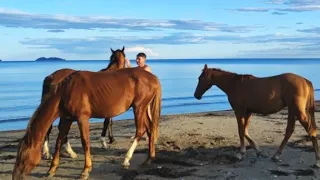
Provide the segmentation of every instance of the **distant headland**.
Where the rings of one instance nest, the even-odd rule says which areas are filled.
[[[66,61],[66,60],[61,58],[55,57],[51,57],[47,58],[45,57],[41,57],[35,60],[36,61]]]

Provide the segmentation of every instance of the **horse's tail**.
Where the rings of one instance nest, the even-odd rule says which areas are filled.
[[[54,104],[57,103],[59,104],[61,97],[61,90],[64,84],[68,83],[70,81],[72,73],[69,75],[61,81],[57,83],[56,84],[52,83],[53,79],[53,75],[50,75],[45,78],[43,82],[43,86],[42,93],[41,102],[38,108],[34,113],[30,121],[31,122],[38,113],[43,106],[46,106],[46,107],[50,109],[50,111],[54,112],[58,112],[58,106],[54,108],[49,105],[48,105],[48,101],[49,102]],[[60,99],[55,101],[53,99]],[[50,106],[51,107],[47,107],[47,106]],[[52,120],[51,124],[53,122]]]
[[[161,87],[160,85],[159,87],[156,91],[156,93],[150,105],[151,115],[151,122],[152,126],[151,127],[151,132],[154,134],[155,140],[156,143],[157,141],[159,131],[158,129],[161,113],[161,100],[162,96]]]
[[[48,98],[48,96],[46,96],[49,92],[50,94],[51,84],[53,80],[53,76],[52,74],[50,75],[44,78],[46,79],[43,80],[42,91],[41,98],[41,102],[42,102]]]
[[[308,114],[308,118],[310,122],[311,121],[309,126],[311,126],[308,130],[310,134],[311,135],[313,136],[316,132],[317,126],[316,128],[315,113],[315,107],[314,90],[313,85],[311,81],[307,80],[306,79],[308,86],[309,84],[309,95],[306,107],[306,113]]]
[[[41,150],[40,148],[43,141],[46,133],[55,119],[58,117],[59,113],[58,108],[61,98],[61,94],[56,94],[49,97],[45,97],[45,98],[40,104],[30,119],[27,126],[25,135],[20,141],[18,145],[17,152],[16,160],[14,168],[12,175],[14,179],[20,179],[20,176],[24,175],[28,175],[35,166],[39,164],[41,157]],[[33,160],[28,157],[33,156]],[[31,163],[34,166],[30,166]],[[32,149],[32,151],[29,150]]]
[[[80,71],[75,71],[71,73],[61,81],[57,83],[51,83],[50,88],[50,90],[51,94],[55,94],[59,92],[57,91],[60,91],[64,85],[69,83],[70,82],[72,78],[75,73],[79,72]]]
[[[54,94],[54,91],[56,91],[56,85],[62,83],[66,77],[70,76],[75,70],[71,69],[60,69],[49,75],[45,77],[44,81],[43,79],[42,92],[41,101],[45,100],[47,98],[51,96],[47,94]]]
[[[46,100],[56,93],[57,89],[57,84],[61,83],[67,77],[71,74],[73,70],[71,69],[61,69],[45,77],[43,81],[42,87],[41,102],[47,101]],[[52,125],[51,125],[47,132],[46,137],[46,141],[49,141],[49,136],[51,132],[52,128]],[[46,143],[43,150],[47,151],[48,148]]]

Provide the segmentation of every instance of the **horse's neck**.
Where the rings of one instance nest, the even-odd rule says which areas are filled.
[[[115,63],[113,64],[108,68],[105,69],[105,71],[116,70],[124,68],[124,63]]]
[[[221,89],[221,90],[227,94],[233,90],[234,89],[233,87],[234,85],[233,74],[228,72],[218,72],[220,73],[215,73],[215,75],[214,75],[216,80],[215,81],[217,87]]]

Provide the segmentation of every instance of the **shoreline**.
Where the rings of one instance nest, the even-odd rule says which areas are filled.
[[[208,179],[257,179],[261,180],[274,179],[287,180],[303,178],[313,180],[320,176],[320,171],[310,167],[314,163],[315,157],[310,140],[306,137],[307,133],[297,120],[294,132],[280,157],[282,162],[276,163],[269,159],[276,151],[283,139],[286,127],[287,110],[285,109],[279,112],[269,115],[254,114],[249,127],[250,136],[258,143],[262,151],[269,158],[257,158],[255,153],[246,140],[247,155],[243,161],[236,160],[234,155],[239,149],[239,140],[236,120],[233,110],[214,111],[161,116],[158,142],[156,146],[156,159],[149,168],[140,166],[148,154],[148,142],[143,138],[139,143],[131,161],[131,166],[127,171],[121,168],[124,157],[132,142],[130,138],[135,132],[135,125],[132,119],[114,121],[113,128],[115,143],[108,145],[108,149],[102,149],[99,139],[102,129],[102,122],[90,123],[91,156],[93,161],[93,168],[89,179],[113,179],[117,180],[136,179],[150,179],[154,180],[175,179],[197,179],[201,180]],[[79,157],[73,159],[61,155],[60,164],[54,179],[72,180],[79,177],[84,164],[84,155],[81,143],[78,125],[74,122],[68,135],[71,145]],[[11,175],[16,156],[17,141],[24,135],[25,130],[10,131],[0,132],[0,180],[11,180]],[[38,180],[43,179],[52,161],[42,159],[40,163],[32,172],[28,178]],[[54,125],[50,138],[50,152],[54,153],[55,142],[58,132]],[[316,101],[316,123],[320,128],[320,101]]]
[[[178,116],[196,116],[203,115],[207,113],[219,113],[232,112],[233,114],[233,109],[227,109],[225,110],[203,111],[205,112],[186,113],[170,114],[165,115],[161,115],[161,118],[180,117]],[[27,130],[25,129],[18,129],[14,130],[10,130],[0,131],[0,135],[2,133],[19,132]],[[320,111],[320,100],[315,100],[315,112]],[[131,118],[125,118],[127,119],[115,120],[112,122],[123,121],[133,121],[133,119]],[[102,122],[90,122],[90,124],[94,125],[103,123],[103,119]],[[286,110],[287,110],[287,107],[286,107],[281,111]],[[58,126],[56,125],[52,126],[54,127]],[[255,112],[254,115],[256,115]],[[260,115],[259,113],[258,115]],[[102,127],[101,128],[102,130]]]
[[[209,111],[202,112],[188,113],[169,114],[165,115],[161,115],[161,118],[166,118],[178,116],[184,116],[201,115],[207,113],[215,112],[219,113],[220,112],[226,112],[233,111],[232,109],[228,109],[226,110]],[[8,130],[0,131],[0,135],[1,133],[5,133],[16,132],[24,131],[27,129],[17,129],[15,130]],[[133,118],[125,118],[127,119],[115,120],[112,122],[123,121],[133,121]],[[102,122],[90,122],[90,124],[99,124],[103,123],[103,120],[102,121]],[[53,127],[55,127],[58,125],[53,125]],[[102,119],[104,118],[100,118]],[[28,121],[29,123],[29,120]]]

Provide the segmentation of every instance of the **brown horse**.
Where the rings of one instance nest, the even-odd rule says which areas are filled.
[[[92,168],[90,148],[89,127],[89,118],[108,118],[117,116],[125,112],[131,107],[133,108],[136,128],[136,136],[132,144],[125,157],[123,165],[126,168],[130,166],[129,162],[142,136],[146,131],[149,138],[149,155],[144,164],[150,164],[155,157],[155,144],[158,134],[158,128],[161,111],[161,98],[162,94],[160,81],[155,75],[139,68],[125,68],[115,71],[96,72],[84,71],[80,71],[74,72],[54,87],[52,93],[46,95],[48,96],[40,105],[29,122],[25,135],[20,142],[18,148],[16,161],[12,176],[14,180],[18,179],[22,179],[38,164],[41,159],[41,146],[47,132],[52,123],[58,116],[62,117],[59,123],[59,134],[56,141],[55,151],[51,166],[48,172],[49,176],[53,176],[59,164],[59,157],[61,145],[67,134],[73,121],[77,121],[81,136],[81,140],[85,155],[85,164],[80,179],[87,179]]]
[[[283,140],[276,153],[273,155],[272,160],[279,161],[279,157],[292,134],[294,130],[296,119],[298,119],[307,132],[311,137],[316,158],[315,166],[320,167],[320,157],[318,143],[316,137],[316,124],[314,116],[315,107],[314,104],[314,91],[312,83],[308,80],[295,74],[287,73],[269,77],[260,78],[250,75],[243,75],[224,71],[220,69],[210,68],[205,64],[203,71],[200,76],[194,95],[195,98],[200,100],[203,94],[214,85],[221,89],[227,96],[230,104],[235,113],[237,119],[238,129],[240,140],[240,151],[237,155],[238,159],[243,159],[246,153],[244,138],[246,138],[256,152],[258,156],[261,155],[261,151],[257,143],[249,136],[248,129],[249,124],[252,113],[266,114],[270,114],[278,112],[284,108],[288,107],[287,129]]]
[[[52,90],[52,86],[60,82],[64,79],[71,74],[77,70],[70,69],[64,68],[66,69],[60,69],[49,75],[44,79],[43,84],[42,94],[41,101],[44,101],[48,93],[50,94]],[[116,70],[120,69],[125,68],[125,52],[124,54],[125,47],[123,46],[121,50],[119,49],[115,51],[111,48],[110,48],[112,53],[110,57],[110,62],[106,69],[99,70],[102,71],[107,71]],[[113,143],[115,141],[113,136],[112,129],[112,119],[110,118],[105,118],[103,129],[102,131],[100,140],[103,148],[107,148],[107,144],[105,139],[107,128],[108,130],[109,143]],[[46,136],[43,148],[43,158],[46,159],[50,159],[51,155],[49,149],[49,136],[51,132],[52,128],[52,125],[51,125],[46,135]],[[66,139],[65,148],[64,148],[71,158],[75,158],[78,156],[77,155],[73,150],[67,138]]]

